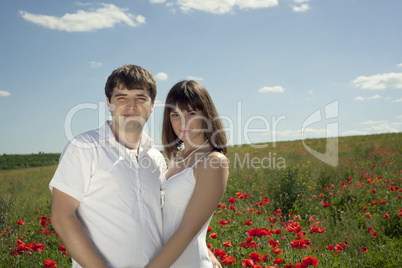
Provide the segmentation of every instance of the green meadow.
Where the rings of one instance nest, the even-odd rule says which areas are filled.
[[[226,192],[211,221],[206,243],[225,267],[333,267],[400,267],[402,263],[402,133],[339,137],[337,146],[338,164],[334,167],[321,161],[308,152],[301,141],[279,142],[264,144],[229,147],[230,173]],[[51,196],[48,185],[56,169],[57,165],[41,165],[39,160],[35,167],[4,170],[0,170],[0,267],[52,267],[52,261],[59,267],[70,267],[71,260],[53,229],[50,216]],[[307,146],[321,153],[326,153],[327,139],[310,139],[305,141]],[[33,166],[27,159],[23,167]]]

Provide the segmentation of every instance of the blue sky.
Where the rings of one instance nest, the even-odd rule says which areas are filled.
[[[230,144],[266,142],[301,139],[314,137],[360,135],[377,133],[398,132],[402,131],[402,16],[402,1],[346,0],[147,0],[92,1],[80,2],[55,0],[16,0],[0,2],[0,110],[2,115],[0,137],[0,153],[19,154],[46,152],[60,152],[71,137],[102,125],[109,116],[105,107],[104,84],[111,71],[125,64],[138,64],[156,76],[158,84],[157,104],[146,129],[159,145],[163,102],[169,89],[178,81],[188,78],[196,79],[208,89],[224,122]],[[321,120],[312,120],[311,114],[321,113]],[[328,124],[334,124],[338,127],[327,132]]]

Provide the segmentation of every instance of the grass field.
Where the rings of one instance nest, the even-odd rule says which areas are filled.
[[[224,266],[233,267],[305,267],[319,263],[316,267],[401,267],[402,261],[402,154],[402,133],[339,138],[338,153],[339,161],[336,167],[325,164],[308,153],[301,141],[279,142],[260,148],[254,148],[246,145],[229,148],[230,174],[226,192],[211,222],[207,242],[211,249]],[[53,262],[59,267],[69,267],[71,263],[70,257],[64,250],[51,225],[50,214],[51,195],[48,189],[48,184],[57,166],[47,166],[34,168],[0,171],[0,263],[0,267],[54,267]],[[305,142],[308,146],[324,154],[326,145],[326,139],[312,139]]]

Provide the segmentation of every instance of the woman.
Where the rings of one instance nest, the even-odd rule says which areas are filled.
[[[226,155],[226,137],[214,104],[206,89],[200,84],[193,80],[189,81],[184,80],[178,83],[169,91],[165,104],[162,137],[165,152],[170,162],[169,168],[163,177],[164,185],[163,194],[164,247],[147,267],[152,268],[170,267],[181,268],[213,268],[209,258],[205,240],[208,226],[213,214],[223,195],[228,177],[228,167]],[[183,144],[183,149],[179,150]]]

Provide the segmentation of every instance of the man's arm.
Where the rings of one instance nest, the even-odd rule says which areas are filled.
[[[52,224],[67,250],[70,255],[83,267],[94,267],[98,268],[108,267],[94,246],[88,235],[77,218],[75,212],[79,205],[79,201],[53,187],[53,196],[51,212],[51,216]]]

